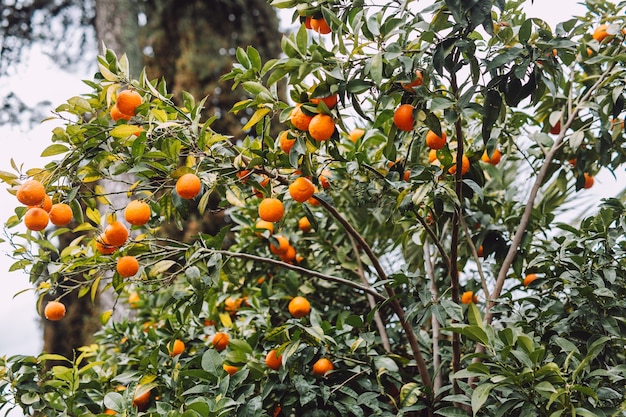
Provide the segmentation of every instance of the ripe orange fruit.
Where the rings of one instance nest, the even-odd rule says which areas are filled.
[[[168,350],[170,357],[174,357],[183,353],[185,349],[185,345],[183,341],[176,339],[174,342],[169,345],[168,346]]]
[[[177,180],[175,188],[177,193],[181,198],[186,199],[192,199],[198,195],[201,189],[201,182],[198,176],[192,173],[188,173],[183,175]]]
[[[281,260],[281,261],[289,263],[294,261],[296,258],[296,249],[292,246],[290,244],[284,254],[279,255]]]
[[[328,372],[334,370],[334,366],[333,364],[329,359],[325,358],[322,358],[317,361],[314,364],[312,368],[312,372],[316,375],[323,376]]]
[[[317,105],[321,102],[324,102],[326,106],[330,109],[334,108],[338,102],[338,96],[337,94],[333,94],[331,95],[326,97],[320,98],[312,98],[311,97],[310,102]]]
[[[119,93],[116,101],[116,105],[120,112],[126,115],[134,115],[138,106],[142,104],[142,98],[140,94],[133,90],[124,90]]]
[[[130,120],[132,117],[132,115],[126,114],[121,112],[117,105],[113,105],[110,110],[110,115],[113,121],[117,122],[119,120]]]
[[[279,222],[284,214],[284,205],[279,199],[275,198],[264,198],[259,205],[258,210],[259,217],[263,220],[270,222]]]
[[[233,375],[235,373],[239,370],[239,368],[235,366],[227,364],[223,364],[223,368],[229,375]]]
[[[243,301],[243,299],[241,298],[234,298],[229,296],[224,302],[224,309],[232,315],[236,314],[237,312],[240,308]]]
[[[584,173],[584,177],[585,179],[583,188],[586,189],[587,189],[591,188],[594,184],[594,177],[591,175],[587,173]]]
[[[549,131],[550,134],[556,135],[560,134],[561,130],[561,125],[560,121],[556,121],[558,122],[553,126],[552,125]]]
[[[310,30],[312,29],[311,22],[312,18],[311,16],[307,16],[304,21],[305,28]]]
[[[117,415],[117,414],[114,410],[108,409],[106,409],[103,414],[110,415]]]
[[[447,137],[446,133],[442,131],[441,136],[437,135],[433,130],[429,130],[426,135],[425,141],[427,146],[431,149],[437,150],[442,148],[446,145],[447,141]]]
[[[223,351],[228,346],[229,340],[229,335],[226,333],[222,332],[219,332],[215,333],[211,340],[211,343],[215,349],[219,351]]]
[[[274,230],[274,226],[272,222],[270,222],[263,220],[259,220],[255,225],[256,230],[257,229],[262,229],[269,230],[269,235],[273,234]],[[260,233],[257,234],[260,235]]]
[[[145,411],[148,407],[151,395],[151,389],[144,392],[140,385],[137,385],[133,396],[132,405],[140,411]]]
[[[464,304],[469,304],[473,302],[474,300],[474,298],[473,291],[466,291],[462,294],[461,298],[461,302]]]
[[[592,35],[593,39],[594,39],[599,42],[601,42],[606,38],[610,36],[612,36],[607,33],[607,28],[608,30],[609,26],[608,24],[602,24],[595,29]]]
[[[319,182],[322,187],[322,188],[326,189],[330,188],[330,181],[329,183],[328,177],[330,177],[331,173],[329,170],[324,169],[321,173],[318,178]]]
[[[306,216],[304,216],[299,219],[298,224],[299,229],[305,233],[310,231],[311,229],[311,224],[309,220]]]
[[[49,301],[46,306],[44,310],[44,315],[48,320],[52,321],[56,321],[61,320],[65,316],[66,312],[66,308],[64,304],[60,302],[56,301]]]
[[[495,166],[496,165],[500,162],[501,158],[501,153],[498,149],[494,149],[494,150],[491,157],[490,158],[486,150],[484,152],[481,158],[481,160],[485,162]]]
[[[416,72],[415,70],[415,78],[410,83],[404,84],[402,85],[403,89],[404,89],[410,92],[413,92],[415,86],[416,87],[421,86],[423,83],[423,76],[421,72],[422,71],[417,70]]]
[[[45,195],[44,199],[40,204],[36,205],[29,205],[28,208],[32,208],[36,207],[44,209],[46,212],[50,213],[50,211],[52,207],[52,201],[50,197],[51,196]]]
[[[484,255],[484,249],[482,245],[480,245],[477,250],[477,253],[478,257],[483,257]]]
[[[131,308],[137,308],[139,307],[140,297],[138,293],[136,292],[134,292],[129,295],[128,302]]]
[[[310,313],[311,307],[309,301],[305,298],[301,296],[296,296],[290,301],[288,305],[288,309],[291,315],[296,318],[302,318]]]
[[[438,159],[437,156],[437,152],[435,149],[431,149],[429,152],[429,154],[428,158],[430,163],[432,163]]]
[[[281,150],[287,154],[289,154],[296,141],[296,139],[290,139],[290,136],[291,132],[289,131],[285,131],[280,134],[279,139],[279,146]]]
[[[365,132],[364,129],[359,128],[355,128],[351,130],[349,134],[349,139],[354,143],[363,136]]]
[[[28,209],[24,217],[24,223],[27,229],[34,231],[40,231],[44,230],[47,226],[49,221],[49,215],[43,208],[33,207],[35,208]]]
[[[295,105],[295,106],[290,115],[290,120],[293,126],[297,129],[303,131],[307,131],[310,123],[313,117],[305,113],[302,109],[300,103]]]
[[[299,177],[289,185],[288,190],[290,195],[292,199],[298,202],[303,203],[309,199],[315,192],[315,188],[312,182],[308,178],[304,177]]]
[[[526,275],[523,281],[523,285],[525,286],[529,286],[532,282],[538,278],[536,274],[532,273]]]
[[[57,226],[63,226],[68,224],[72,221],[73,215],[71,207],[67,204],[63,203],[59,203],[52,205],[52,206],[49,212],[49,219],[51,223]]]
[[[405,131],[412,131],[415,124],[415,120],[413,116],[413,106],[409,104],[402,104],[395,110],[393,118],[393,122],[398,129]]]
[[[96,249],[101,253],[106,255],[112,253],[117,249],[116,246],[110,245],[102,234],[95,239],[96,241]]]
[[[16,193],[16,196],[19,202],[25,205],[30,206],[40,206],[43,202],[46,196],[45,188],[41,182],[37,180],[31,179],[24,182],[18,189]]]
[[[323,17],[319,18],[312,18],[311,21],[311,26],[312,30],[321,34],[327,34],[331,32],[331,29],[326,21]]]
[[[282,410],[281,405],[279,404],[277,404],[275,408],[273,413],[273,417],[278,417],[280,414]]]
[[[403,180],[408,182],[410,179],[410,173],[411,175],[410,169],[409,171],[408,169],[404,171],[403,176]]]
[[[318,141],[325,141],[331,138],[335,130],[335,124],[331,116],[322,113],[316,115],[312,118],[308,127],[308,132],[312,138]]]
[[[267,353],[265,360],[266,365],[271,369],[275,370],[279,369],[282,363],[282,355],[278,355],[277,351],[274,348]]]
[[[139,263],[137,259],[133,256],[123,256],[118,259],[116,267],[117,272],[123,277],[126,278],[136,275],[139,270]]]
[[[128,240],[129,234],[127,227],[119,221],[115,221],[107,226],[104,231],[104,237],[106,242],[110,245],[118,247],[123,245]]]
[[[270,246],[269,247],[271,252],[276,255],[280,256],[286,254],[290,246],[288,239],[283,236],[279,235],[275,236],[274,237],[278,245],[277,247],[271,240],[270,242]]]
[[[132,225],[141,226],[147,223],[151,216],[151,211],[150,207],[146,202],[139,200],[132,200],[126,207],[124,213],[125,220]]]
[[[469,159],[466,155],[462,155],[462,167],[461,174],[464,175],[469,171],[470,167],[470,163]],[[456,162],[449,168],[448,172],[453,175],[456,173]],[[453,160],[456,161],[456,155],[453,155]]]

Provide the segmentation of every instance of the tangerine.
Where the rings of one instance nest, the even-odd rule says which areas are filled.
[[[328,34],[332,31],[328,24],[326,20],[322,17],[320,18],[312,18],[310,23],[311,25],[312,30],[321,34]]]
[[[432,148],[429,152],[428,158],[430,163],[432,163],[437,160],[438,160],[437,155],[437,150],[433,149]]]
[[[150,400],[151,394],[151,389],[145,390],[141,385],[137,385],[133,397],[132,401],[132,405],[140,411],[145,411],[147,408]]]
[[[66,308],[64,304],[58,301],[49,301],[46,306],[44,310],[44,315],[48,320],[52,321],[56,321],[60,320],[65,316],[66,312]]]
[[[274,226],[272,222],[270,222],[263,220],[259,220],[255,225],[256,230],[257,229],[263,229],[268,230],[270,235],[272,235],[274,231]],[[257,234],[260,235],[260,233]]]
[[[415,73],[415,77],[410,83],[404,84],[402,86],[406,91],[413,92],[415,87],[421,86],[423,83],[423,76],[421,72],[422,71],[416,70]]]
[[[140,303],[141,299],[138,293],[136,292],[134,292],[130,294],[128,298],[128,302],[131,308],[138,308]]]
[[[296,318],[302,318],[310,313],[311,307],[309,301],[305,298],[301,296],[296,296],[289,302],[288,309],[291,315]]]
[[[201,189],[201,182],[198,176],[191,173],[187,173],[178,178],[175,188],[178,195],[183,199],[192,199],[198,195]]]
[[[230,315],[233,315],[237,313],[237,312],[240,308],[243,301],[243,299],[241,298],[234,298],[229,296],[225,301],[224,299],[224,307],[225,311],[229,312]]]
[[[113,105],[110,110],[110,115],[113,121],[116,122],[120,120],[125,120],[127,121],[131,119],[133,115],[124,114],[126,113],[121,112],[117,105]]]
[[[320,98],[312,98],[311,97],[310,102],[317,105],[321,102],[324,102],[326,106],[330,109],[334,108],[338,102],[338,96],[337,94],[333,94],[328,96]]]
[[[610,36],[607,30],[610,26],[607,24],[602,24],[595,29],[592,36],[593,39],[599,42],[601,42],[605,39]]]
[[[128,240],[129,234],[127,227],[119,221],[114,221],[105,228],[104,232],[104,236],[106,243],[113,246],[118,247],[123,245]]]
[[[523,285],[525,286],[529,286],[532,282],[538,278],[536,274],[532,273],[526,275],[523,281]]]
[[[292,199],[298,202],[303,203],[313,196],[315,189],[314,185],[308,178],[304,177],[299,177],[289,185],[288,190],[290,195]]]
[[[140,94],[133,90],[124,90],[119,93],[116,101],[116,105],[119,110],[122,114],[129,115],[134,115],[138,106],[142,104],[142,98]]]
[[[473,302],[474,300],[474,298],[473,291],[466,291],[462,294],[461,298],[461,302],[464,304],[469,304]]]
[[[437,150],[442,148],[446,145],[447,141],[447,137],[446,133],[442,131],[441,136],[437,135],[433,130],[429,130],[426,135],[425,141],[427,146],[431,149]]]
[[[302,109],[300,103],[298,103],[291,112],[290,119],[292,125],[297,129],[301,131],[307,131],[310,123],[313,117],[305,113]]]
[[[305,233],[310,231],[311,229],[311,224],[309,220],[306,216],[304,216],[299,219],[298,224],[299,229]]]
[[[412,131],[415,124],[415,120],[413,114],[414,107],[409,104],[401,104],[395,111],[393,117],[393,122],[398,129],[405,131]]]
[[[139,263],[135,256],[121,256],[117,262],[116,269],[120,276],[127,278],[131,277],[137,274],[139,270]]]
[[[141,226],[147,223],[151,216],[151,211],[150,207],[146,202],[139,200],[132,200],[126,207],[124,213],[125,220],[132,225]]]
[[[41,182],[37,180],[31,179],[24,182],[18,189],[16,193],[16,196],[19,202],[25,205],[30,206],[40,206],[43,202],[46,195],[45,188]]]
[[[56,203],[58,204],[53,204],[49,212],[49,219],[51,223],[57,226],[63,226],[68,224],[72,221],[73,215],[71,207],[67,204],[63,203]]]
[[[274,348],[267,353],[265,360],[266,365],[271,369],[275,370],[279,369],[282,363],[282,355],[278,355],[278,353]]]
[[[229,336],[227,333],[221,332],[216,332],[212,338],[211,343],[215,349],[219,351],[223,351],[228,346],[229,340]]]
[[[322,113],[316,115],[312,118],[308,127],[308,131],[312,138],[318,141],[325,141],[331,138],[335,130],[335,124],[331,116]]]
[[[584,184],[583,188],[586,189],[587,189],[591,188],[594,184],[595,181],[593,176],[587,173],[584,173]]]
[[[108,243],[103,235],[101,235],[96,238],[96,249],[101,253],[106,255],[109,254],[113,253],[117,248],[115,246],[111,245]]]
[[[334,366],[333,364],[329,359],[325,358],[320,358],[319,360],[315,362],[312,368],[312,372],[316,375],[323,376],[328,372],[334,370]]]
[[[28,209],[24,217],[24,223],[27,229],[34,231],[40,231],[44,230],[47,226],[49,221],[49,215],[44,209],[37,207],[32,207],[34,208]]]
[[[50,213],[53,204],[51,198],[46,194],[43,201],[40,204],[36,205],[29,205],[28,208],[32,208],[36,207],[44,209],[46,212]]]
[[[296,258],[296,249],[291,245],[290,244],[284,254],[279,255],[281,260],[281,261],[289,263],[294,261]]]
[[[239,370],[239,368],[235,366],[227,364],[223,364],[223,368],[229,375],[233,375],[235,373]]]
[[[281,150],[287,154],[289,154],[296,141],[296,139],[290,139],[290,135],[293,136],[293,134],[289,131],[285,131],[280,134],[279,139],[279,146]]]
[[[281,256],[287,253],[290,246],[288,239],[280,235],[273,237],[278,245],[275,245],[271,240],[269,247],[271,252],[276,255]]]
[[[177,356],[184,352],[185,348],[185,346],[184,342],[178,339],[177,339],[170,345],[168,345],[168,351],[170,356],[173,357]]]
[[[284,214],[284,205],[279,199],[275,198],[264,198],[259,205],[258,209],[258,213],[261,219],[270,222],[279,222]]]
[[[351,130],[349,134],[349,138],[352,142],[356,143],[358,139],[359,139],[364,136],[365,132],[365,130],[360,128],[355,128]]]
[[[484,152],[481,158],[481,160],[485,162],[495,166],[496,165],[500,162],[502,154],[501,153],[498,149],[494,149],[493,153],[492,154],[490,158],[486,150]]]
[[[470,167],[470,163],[469,159],[466,155],[462,155],[462,165],[461,174],[464,175],[469,171]],[[454,164],[449,168],[448,172],[453,175],[456,173],[456,155],[453,155]]]

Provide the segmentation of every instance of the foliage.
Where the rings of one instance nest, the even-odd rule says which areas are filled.
[[[233,113],[252,109],[252,117],[241,122],[248,135],[239,143],[211,129],[212,120],[202,120],[203,103],[185,92],[179,99],[168,92],[165,81],[130,77],[127,59],[106,51],[99,59],[99,70],[85,95],[72,98],[55,110],[66,126],[56,129],[43,155],[60,157],[40,169],[2,173],[2,180],[15,187],[27,176],[42,180],[53,200],[71,204],[75,221],[69,228],[49,228],[43,233],[24,232],[19,226],[27,208],[21,206],[7,223],[16,261],[12,269],[27,268],[39,294],[62,298],[70,291],[94,298],[104,288],[113,290],[122,304],[136,291],[132,317],[114,321],[106,311],[95,343],[61,365],[45,367],[56,355],[4,358],[0,388],[29,415],[96,415],[109,408],[121,415],[206,416],[231,415],[361,416],[442,415],[614,415],[624,411],[624,265],[624,205],[614,198],[577,228],[554,221],[566,202],[583,198],[586,175],[620,168],[624,162],[623,106],[624,6],[588,0],[588,15],[561,23],[553,30],[544,21],[521,14],[522,1],[438,1],[418,12],[418,2],[392,2],[378,6],[338,1],[272,0],[275,7],[290,8],[304,24],[281,40],[284,56],[264,62],[254,47],[238,48],[233,70],[222,78],[251,95],[233,106]],[[97,250],[102,228],[123,216],[123,208],[134,198],[149,202],[152,214],[147,226],[132,226],[131,239],[108,256]],[[194,214],[224,211],[230,223],[215,235],[200,232],[187,239],[174,239],[161,233],[164,223],[186,229]],[[331,115],[337,127],[329,141],[317,141],[290,125],[290,113],[297,103],[308,116],[319,113]],[[108,112],[122,88],[136,89],[144,99],[131,119],[113,122]],[[256,227],[258,203],[267,196],[282,199],[286,213],[271,231]],[[308,176],[318,188],[312,200],[302,204],[291,199],[286,189],[299,176]],[[182,199],[174,190],[176,179],[186,173],[196,173],[202,181],[201,197]],[[407,133],[393,125],[393,112],[401,103],[414,106],[415,128]],[[133,254],[141,264],[140,274],[127,280],[114,273],[117,258]],[[429,130],[447,133],[448,141],[431,162],[424,138]],[[311,302],[312,312],[303,318],[291,318],[286,305],[299,294]],[[297,140],[287,155],[271,133],[279,124]],[[307,17],[326,19],[333,32],[319,35],[306,28]],[[297,253],[292,259],[269,250],[284,236]],[[282,365],[276,372],[265,365],[265,355],[273,348],[283,355]],[[334,370],[320,377],[310,367],[322,357],[332,359]],[[68,231],[77,235],[71,246],[58,250],[53,238]],[[172,358],[167,345],[176,339],[185,341],[185,352]],[[211,340],[218,331],[230,336],[229,346],[222,351]],[[480,159],[497,148],[505,157],[495,166]],[[465,154],[471,162],[468,174],[450,170]],[[277,92],[279,82],[287,82],[292,102],[282,102]],[[593,37],[594,28],[607,22],[609,36],[600,42]],[[146,407],[131,405],[138,391],[152,396]],[[365,128],[365,135],[354,142],[347,137],[352,127]],[[459,295],[468,290],[479,296],[466,306]],[[541,277],[525,288],[521,280],[529,272]],[[299,230],[298,220],[305,215],[312,230]],[[314,100],[337,94],[338,102]],[[240,368],[230,375],[223,364]]]

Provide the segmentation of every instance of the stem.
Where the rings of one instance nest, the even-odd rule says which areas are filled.
[[[435,370],[434,383],[433,389],[435,393],[439,391],[443,385],[443,375],[440,368],[441,364],[440,348],[439,345],[441,333],[441,326],[435,315],[431,315],[432,339],[432,344],[433,354],[432,352],[433,368]],[[437,303],[439,298],[434,269],[434,265],[428,241],[424,242],[424,249],[425,269],[430,281],[430,289],[433,299],[433,303]]]
[[[424,228],[428,235],[430,236],[438,250],[444,262],[447,266],[449,270],[451,266],[451,262],[441,242],[431,227],[427,223],[421,215],[413,208],[413,212],[420,223]]]

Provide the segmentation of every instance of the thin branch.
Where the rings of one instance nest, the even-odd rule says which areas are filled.
[[[441,326],[435,315],[431,314],[432,340],[432,353],[433,369],[435,370],[433,392],[438,392],[443,385],[443,375],[440,368],[441,364],[441,358],[439,345],[441,332]],[[428,240],[426,240],[424,244],[424,251],[425,267],[426,273],[430,281],[430,287],[433,303],[437,304],[439,296],[435,278],[434,265]]]
[[[446,252],[444,247],[432,228],[428,225],[424,218],[413,208],[413,212],[416,216],[417,219],[424,228],[427,233],[433,241],[439,252],[442,259],[450,270],[451,263],[450,259]]]
[[[470,231],[464,217],[462,215],[460,218],[461,224],[464,230],[466,239],[472,253],[472,256],[476,264],[479,275],[481,279],[481,286],[486,297],[489,297],[490,294],[488,288],[481,261],[476,248],[473,241],[472,242]]]

